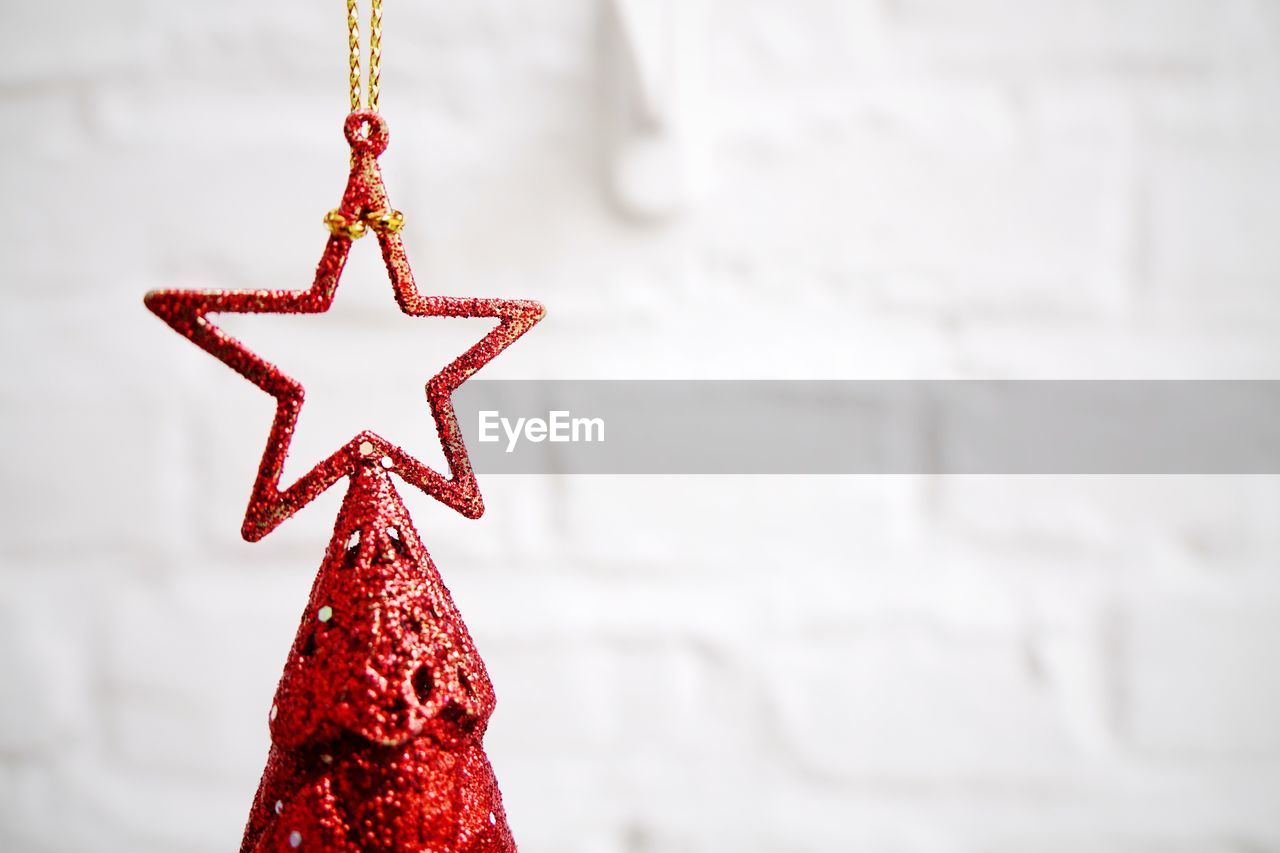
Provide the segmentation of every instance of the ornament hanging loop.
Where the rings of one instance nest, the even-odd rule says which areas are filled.
[[[341,206],[327,213],[323,221],[332,235],[354,241],[363,237],[371,230],[381,238],[397,235],[404,226],[404,215],[389,206],[376,160],[386,149],[389,139],[387,123],[379,114],[370,110],[361,110],[349,114],[344,123],[344,134],[352,149],[352,171]]]
[[[351,111],[344,123],[344,134],[351,148],[351,176],[341,205],[327,214],[323,220],[332,236],[349,241],[359,240],[372,230],[382,241],[396,236],[404,226],[404,215],[389,206],[376,160],[386,149],[389,139],[387,124],[378,113],[380,82],[382,20],[382,0],[371,0],[367,105],[361,105],[360,41],[358,0],[347,0],[347,15],[349,42],[349,79]]]
[[[352,149],[354,154],[369,154],[376,158],[384,152],[388,144],[389,136],[386,122],[378,113],[371,110],[360,110],[351,113],[346,119],[344,125],[344,133]]]

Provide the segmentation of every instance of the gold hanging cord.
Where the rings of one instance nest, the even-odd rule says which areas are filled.
[[[404,216],[399,210],[385,209],[347,212],[338,207],[325,215],[324,222],[333,236],[353,240],[361,238],[371,229],[381,239],[391,238],[403,229]],[[366,111],[377,113],[379,99],[383,0],[372,0],[370,24],[369,65]],[[347,0],[347,17],[349,41],[349,80],[351,113],[362,112],[360,60],[361,55],[358,0]],[[357,159],[353,140],[352,162],[354,170]],[[366,118],[366,127],[371,119]]]
[[[352,113],[361,110],[361,51],[358,0],[347,0],[347,21],[348,29],[350,105]],[[367,110],[378,112],[380,86],[381,45],[382,31],[382,10],[383,0],[372,0],[370,23],[369,68],[367,87]]]

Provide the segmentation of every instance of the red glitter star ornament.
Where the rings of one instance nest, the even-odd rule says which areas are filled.
[[[309,290],[191,291],[151,291],[144,300],[149,309],[183,335],[277,399],[277,410],[242,527],[242,535],[249,541],[258,541],[340,479],[354,472],[370,456],[401,477],[469,518],[483,514],[483,505],[450,396],[461,384],[542,319],[545,309],[536,301],[422,296],[417,290],[399,232],[402,218],[389,206],[377,159],[389,143],[386,123],[378,113],[358,110],[347,117],[344,130],[353,152],[350,178],[340,206],[325,218],[332,231]],[[289,486],[281,490],[282,472],[304,397],[303,385],[214,325],[208,315],[220,313],[285,314],[323,313],[330,308],[353,241],[370,229],[376,234],[399,308],[407,315],[498,319],[498,326],[427,382],[427,399],[441,439],[450,475],[446,477],[371,431],[360,433]]]
[[[277,409],[242,528],[244,538],[257,541],[344,476],[351,482],[270,712],[272,747],[242,842],[242,853],[271,853],[300,849],[332,851],[435,851],[439,853],[516,853],[494,775],[481,743],[494,703],[493,689],[464,624],[391,482],[391,472],[469,517],[480,516],[483,505],[451,400],[451,392],[543,318],[543,308],[534,301],[420,296],[398,235],[403,219],[389,204],[376,159],[388,145],[385,121],[374,111],[355,111],[346,120],[345,131],[353,153],[349,180],[340,206],[325,218],[331,234],[309,290],[159,291],[146,295],[145,304],[171,327],[276,398]],[[361,432],[285,489],[279,483],[304,396],[303,386],[220,329],[209,318],[216,313],[321,313],[330,308],[352,243],[369,230],[376,234],[400,309],[411,316],[494,317],[498,326],[426,383],[426,396],[444,448],[450,475],[442,475],[371,431]]]

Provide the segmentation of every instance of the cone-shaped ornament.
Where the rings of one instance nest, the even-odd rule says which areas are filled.
[[[493,687],[463,622],[387,474],[371,463],[354,473],[271,709],[272,747],[246,830],[241,852],[308,850],[339,851],[432,851],[436,853],[511,853],[516,850],[503,810],[496,780],[481,743],[494,703]]]

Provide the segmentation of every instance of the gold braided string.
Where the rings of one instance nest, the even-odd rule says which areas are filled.
[[[380,79],[383,0],[372,0],[371,7],[367,109],[374,112],[378,111],[380,88]],[[361,110],[361,97],[360,84],[361,80],[360,61],[361,53],[358,0],[347,0],[347,18],[348,32],[350,101],[351,111],[355,112]]]
[[[386,239],[399,233],[405,224],[402,212],[392,209],[365,210],[349,212],[339,208],[331,211],[324,217],[324,222],[333,236],[355,241],[371,231]],[[367,110],[376,113],[379,105],[383,0],[371,0],[369,63],[367,87]],[[359,0],[347,0],[347,12],[349,60],[349,83],[351,112],[361,112],[361,76],[360,63],[361,53],[359,19]],[[352,157],[353,169],[356,162],[356,153],[353,146]]]
[[[368,91],[367,101],[369,111],[377,112],[379,107],[382,24],[382,0],[372,0],[370,31]]]
[[[351,112],[357,112],[361,106],[360,80],[360,42],[358,0],[347,0],[347,20],[349,39],[349,72],[350,102]]]

